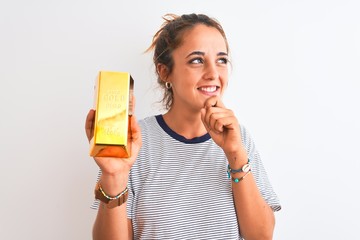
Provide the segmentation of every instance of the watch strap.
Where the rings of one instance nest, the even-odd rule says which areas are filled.
[[[119,194],[117,196],[113,197],[108,196],[102,189],[99,181],[96,185],[94,193],[95,193],[95,198],[106,204],[107,207],[109,208],[113,208],[121,205],[127,201],[128,197],[128,188],[126,187],[124,191],[123,191]]]

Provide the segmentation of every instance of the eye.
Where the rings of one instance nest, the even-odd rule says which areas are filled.
[[[200,58],[194,58],[189,61],[189,63],[194,64],[200,64],[204,62],[202,58],[198,57]]]
[[[228,59],[226,58],[219,58],[217,62],[221,64],[227,64],[228,63]]]

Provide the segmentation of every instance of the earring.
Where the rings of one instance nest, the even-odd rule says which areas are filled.
[[[165,82],[165,87],[168,91],[169,90],[172,88],[172,84],[169,82]]]

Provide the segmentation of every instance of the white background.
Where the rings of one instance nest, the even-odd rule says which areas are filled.
[[[228,107],[235,111],[239,119],[252,133],[274,188],[281,199],[283,209],[276,214],[277,222],[274,239],[287,240],[318,239],[358,239],[360,203],[358,183],[360,168],[359,140],[360,132],[359,96],[360,32],[360,2],[355,0],[307,0],[197,1],[180,0],[174,1],[69,0],[57,1],[49,0],[19,1],[0,2],[0,102],[0,142],[1,164],[0,187],[0,239],[90,239],[95,212],[88,207],[92,204],[97,167],[88,154],[88,145],[84,132],[84,122],[88,109],[92,107],[94,80],[99,70],[129,71],[136,82],[137,114],[139,118],[160,112],[160,106],[156,102],[160,97],[152,67],[151,54],[142,53],[150,44],[153,35],[162,23],[161,16],[167,13],[205,13],[218,19],[223,25],[228,37],[232,55],[233,69],[225,101]]]

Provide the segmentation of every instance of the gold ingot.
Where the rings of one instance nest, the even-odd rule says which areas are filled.
[[[97,157],[110,157],[127,158],[131,156],[131,131],[130,118],[133,113],[133,95],[134,81],[128,72],[118,72],[100,71],[96,79],[94,99],[95,116],[94,127],[94,135],[90,142],[90,156]]]

